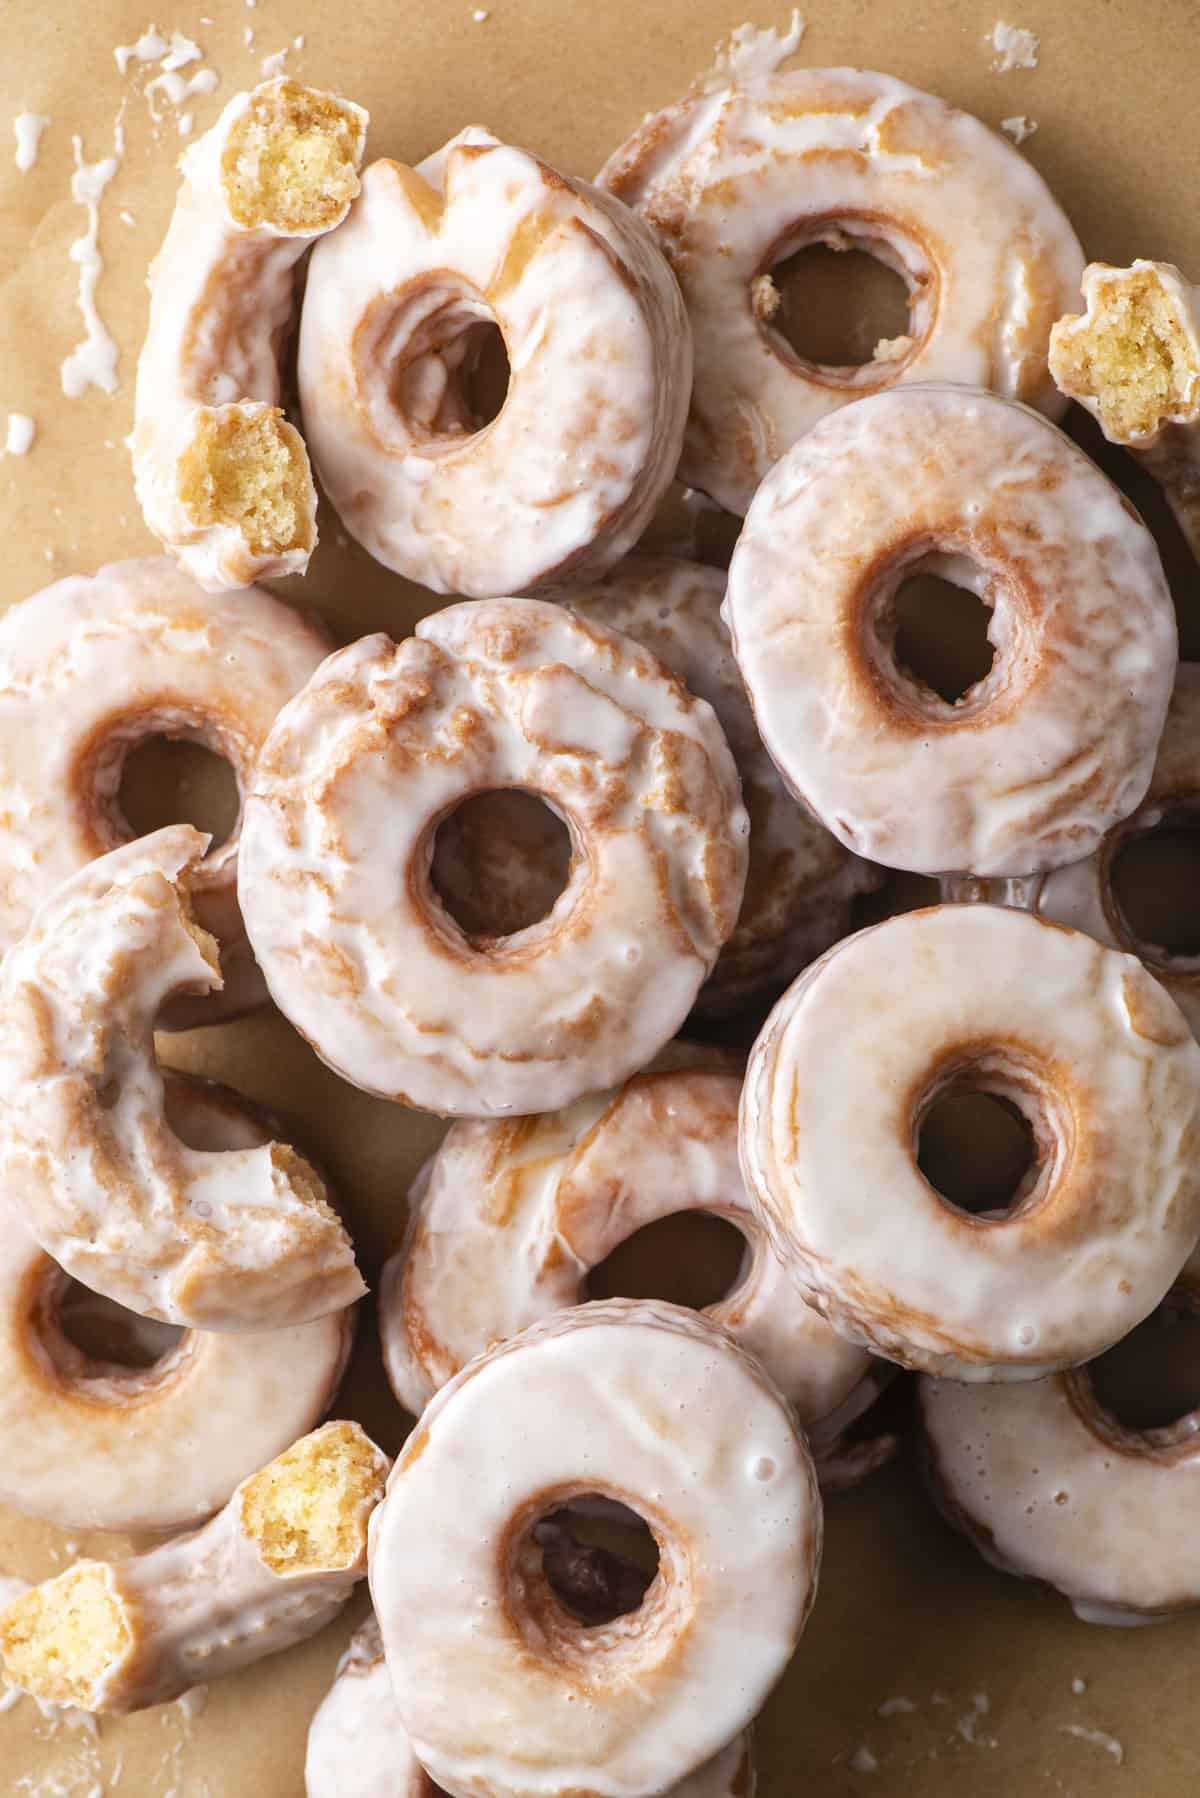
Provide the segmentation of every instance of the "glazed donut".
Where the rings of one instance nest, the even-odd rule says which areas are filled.
[[[1054,1377],[1018,1386],[966,1386],[927,1377],[918,1382],[926,1480],[938,1509],[1000,1570],[1046,1582],[1064,1595],[1083,1622],[1136,1625],[1200,1606],[1200,1548],[1195,1527],[1195,1490],[1200,1471],[1200,1412],[1193,1411],[1163,1428],[1129,1430],[1101,1405],[1086,1366]],[[1200,1268],[1192,1267],[1169,1301],[1200,1308]]]
[[[319,245],[312,259],[302,314],[298,373],[305,426],[322,483],[347,529],[378,561],[434,591],[482,597],[528,592],[556,580],[597,576],[624,556],[645,529],[676,470],[691,381],[691,337],[678,288],[645,225],[608,196],[554,171],[534,156],[473,127],[416,170],[389,160],[371,165],[345,225]],[[494,421],[480,425],[463,383],[493,325],[503,333],[510,369],[507,397]]]
[[[802,974],[775,1008],[752,1052],[743,1092],[740,1137],[743,1174],[777,1250],[805,1295],[842,1333],[905,1365],[965,1380],[1029,1380],[1090,1359],[1128,1332],[1161,1301],[1200,1234],[1200,1050],[1179,1010],[1137,960],[1022,912],[976,903],[911,912],[858,933]],[[997,1217],[972,1216],[942,1199],[916,1166],[920,1124],[935,1102],[951,1090],[990,1092],[1017,1107],[1029,1124],[1038,1155],[1010,1210]]]
[[[293,315],[296,266],[315,238],[339,225],[357,192],[368,115],[349,102],[280,77],[233,97],[216,123],[181,158],[183,180],[165,240],[150,270],[151,312],[137,371],[132,458],[137,495],[147,526],[204,588],[247,586],[258,577],[303,572],[316,542],[316,496],[303,440],[280,410],[280,349]]]
[[[379,1325],[385,1368],[398,1401],[415,1415],[469,1360],[542,1318],[585,1302],[587,1276],[625,1239],[655,1220],[687,1210],[726,1217],[746,1239],[742,1269],[732,1290],[704,1313],[759,1359],[807,1429],[859,1396],[874,1397],[870,1355],[836,1334],[812,1309],[797,1302],[793,1283],[774,1255],[744,1189],[738,1165],[737,1130],[741,1078],[710,1055],[691,1066],[641,1073],[616,1092],[592,1095],[559,1112],[508,1121],[457,1122],[413,1185],[405,1240],[384,1266],[380,1284]]]
[[[313,1717],[308,1736],[305,1768],[306,1798],[438,1798],[439,1790],[413,1753],[396,1708],[377,1622],[372,1614],[356,1633],[338,1665],[335,1680]],[[756,1775],[751,1734],[746,1730],[708,1763],[672,1788],[666,1798],[755,1798]]]
[[[1093,262],[1081,278],[1086,313],[1062,318],[1052,328],[1050,343],[1050,371],[1061,392],[1086,408],[1098,422],[1107,440],[1130,449],[1161,485],[1194,555],[1200,559],[1200,292],[1171,264],[1137,259],[1128,269]]]
[[[696,1004],[708,1016],[729,1012],[764,987],[782,987],[795,971],[849,930],[851,899],[879,884],[878,872],[848,852],[791,797],[762,746],[719,612],[726,582],[718,570],[670,557],[634,557],[592,590],[570,589],[564,600],[579,617],[623,632],[652,652],[716,713],[736,760],[751,824],[747,881],[738,922]],[[509,795],[494,795],[483,803],[473,830],[457,832],[444,854],[441,839],[456,820],[448,820],[438,840],[438,888],[457,918],[494,915],[500,930],[511,913],[539,918],[549,910],[563,883],[557,842],[513,806]]]
[[[821,424],[783,458],[755,496],[732,560],[726,604],[734,648],[765,744],[785,780],[847,847],[872,860],[922,873],[1028,874],[1080,858],[1143,799],[1167,709],[1177,658],[1176,618],[1155,543],[1129,504],[1079,449],[1036,413],[985,393],[935,386],[904,388],[862,400]],[[896,595],[904,579],[921,571],[943,573],[990,607],[993,668],[954,704],[948,704],[896,660]]]
[[[152,1023],[162,1002],[176,992],[219,984],[215,944],[191,919],[182,886],[209,840],[189,826],[174,826],[113,851],[74,874],[35,914],[29,929],[0,962],[0,1193],[19,1210],[38,1245],[78,1281],[144,1317],[205,1330],[277,1330],[342,1310],[365,1292],[346,1231],[326,1198],[324,1181],[293,1147],[277,1142],[220,1153],[193,1151],[174,1134],[164,1113],[163,1077],[153,1058]]]
[[[64,1307],[78,1314],[89,1295],[81,1288],[71,1295],[69,1278],[37,1246],[11,1209],[0,1235],[0,1474],[0,1501],[69,1529],[177,1530],[196,1526],[225,1503],[238,1483],[316,1424],[334,1398],[352,1345],[354,1312],[350,1309],[257,1337],[252,1353],[230,1333],[190,1332],[164,1352],[151,1331],[136,1366],[82,1352],[63,1330]],[[206,1151],[252,1149],[271,1140],[269,1124],[234,1093],[173,1072],[164,1078],[164,1109],[171,1128],[190,1148]],[[121,1324],[136,1341],[141,1320],[126,1314]],[[117,1320],[104,1319],[115,1343]]]
[[[1071,225],[1030,163],[980,121],[887,75],[850,69],[818,69],[760,76],[689,97],[646,120],[605,166],[597,180],[650,223],[679,280],[695,338],[695,382],[680,468],[680,478],[741,515],[773,463],[823,418],[853,399],[906,381],[937,380],[988,388],[1056,415],[1063,408],[1045,367],[1050,327],[1076,290],[1084,259]],[[819,366],[800,357],[769,322],[780,301],[769,271],[807,245],[865,251],[895,271],[909,287],[910,334],[877,347],[875,359],[861,366]]]
[[[261,755],[247,806],[239,864],[239,894],[251,941],[275,1001],[334,1071],[363,1090],[444,1114],[485,1115],[553,1110],[640,1069],[677,1030],[734,925],[745,879],[748,828],[734,764],[712,711],[629,639],[535,599],[457,605],[424,619],[405,643],[374,635],[334,655],[279,715]],[[572,876],[547,919],[500,942],[469,940],[436,899],[429,877],[433,840],[440,819],[473,793],[512,786],[535,792],[560,813],[572,834]]]
[[[71,874],[132,835],[118,798],[124,760],[140,741],[158,735],[201,742],[230,763],[243,790],[267,731],[280,707],[303,685],[330,650],[322,631],[261,590],[208,595],[165,556],[113,563],[92,576],[69,576],[9,609],[0,623],[0,802],[6,826],[0,842],[0,952],[24,932],[35,909]],[[238,825],[195,871],[191,889],[197,919],[221,942],[222,991],[175,1001],[158,1024],[180,1029],[239,1015],[268,999],[236,907],[236,871]]]
[[[1033,904],[1042,916],[1084,931],[1106,944],[1138,955],[1180,1006],[1195,1032],[1200,1035],[1200,956],[1174,953],[1138,938],[1123,913],[1112,881],[1119,856],[1126,844],[1200,808],[1200,665],[1181,663],[1149,790],[1140,808],[1109,832],[1094,855],[1083,861],[1054,871],[1039,881]]]
[[[552,1797],[585,1792],[604,1798],[663,1792],[725,1747],[758,1711],[796,1646],[815,1592],[822,1512],[811,1461],[789,1407],[757,1364],[720,1328],[677,1306],[614,1300],[555,1315],[470,1364],[434,1397],[401,1454],[371,1528],[370,1582],[399,1714],[420,1763],[456,1798]],[[590,1492],[628,1505],[650,1526],[659,1547],[659,1567],[640,1607],[603,1626],[581,1627],[547,1582],[534,1530],[541,1518]]]
[[[44,1704],[70,1704],[93,1713],[127,1713],[171,1700],[195,1685],[229,1673],[309,1638],[337,1615],[366,1571],[367,1519],[382,1495],[390,1462],[356,1423],[337,1421],[312,1432],[238,1486],[226,1506],[200,1530],[112,1564],[86,1558],[28,1591],[0,1613],[0,1672]]]

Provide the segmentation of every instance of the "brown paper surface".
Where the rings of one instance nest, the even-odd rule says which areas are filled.
[[[354,96],[372,113],[370,152],[414,161],[471,121],[587,176],[648,110],[675,98],[710,60],[714,43],[747,16],[741,0],[617,0],[599,7],[554,0],[364,0],[340,7],[318,0],[138,0],[0,0],[0,412],[32,415],[38,438],[26,458],[0,457],[0,508],[6,605],[59,576],[154,548],[137,515],[123,439],[131,424],[133,370],[145,313],[144,272],[171,210],[180,110],[204,129],[230,94],[260,78],[260,59],[289,45],[288,71]],[[1167,1798],[1195,1790],[1200,1770],[1195,1714],[1200,1618],[1131,1634],[1078,1624],[1061,1601],[992,1572],[935,1520],[907,1463],[829,1505],[826,1562],[814,1621],[758,1732],[762,1793],[971,1795],[1108,1792]],[[1025,151],[1048,178],[1094,258],[1164,257],[1200,274],[1197,6],[1190,0],[1012,0],[1012,19],[1042,39],[1036,71],[997,74],[984,38],[998,16],[995,0],[812,0],[799,62],[879,67],[933,90],[993,123],[1023,113],[1039,124]],[[27,1699],[0,1714],[0,1795],[300,1798],[306,1727],[365,1595],[343,1623],[301,1648],[213,1686],[199,1715],[174,1705],[88,1731],[41,1717]],[[344,1194],[369,1278],[399,1229],[407,1178],[441,1133],[437,1121],[367,1099],[330,1075],[276,1014],[162,1043],[165,1058],[221,1078],[293,1118]],[[68,400],[60,390],[60,364],[83,333],[69,248],[86,223],[70,194],[73,133],[89,162],[108,154],[122,103],[126,153],[100,205],[100,312],[120,343],[119,390]],[[280,587],[298,604],[318,608],[342,641],[379,627],[400,635],[432,602],[345,543],[330,515],[308,578]],[[134,42],[152,19],[197,41],[221,85],[152,121],[143,88],[154,67],[119,75],[113,47]],[[65,1534],[0,1511],[0,1570],[38,1579],[82,1551],[121,1552],[123,1540]],[[383,1386],[369,1316],[341,1403],[395,1450],[406,1425]],[[1152,485],[1115,463],[1160,536],[1179,600],[1185,652],[1200,650],[1195,575]],[[52,118],[34,169],[17,172],[9,120],[24,110]],[[768,2],[754,22],[784,26],[787,12]]]

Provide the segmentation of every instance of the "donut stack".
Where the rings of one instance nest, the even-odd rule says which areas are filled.
[[[1185,1494],[1200,1473],[1197,1418],[1139,1434],[1103,1409],[1086,1366],[1152,1314],[1200,1296],[1200,1057],[1196,966],[1134,940],[1113,888],[1119,848],[1196,801],[1200,721],[1155,543],[1128,502],[1054,424],[1071,390],[1149,461],[1185,512],[1200,364],[1190,288],[1160,263],[1087,276],[1088,315],[1061,322],[1085,272],[1073,230],[1032,168],[977,121],[884,75],[812,69],[701,88],[646,122],[589,186],[473,126],[414,168],[384,159],[358,176],[368,120],[354,104],[280,78],[236,99],[185,156],[177,210],[156,265],[132,452],[145,519],[169,553],[58,582],[0,624],[0,1187],[10,1216],[0,1260],[0,1497],[65,1526],[189,1531],[123,1563],[80,1562],[0,1611],[2,1671],[45,1701],[129,1711],[314,1633],[368,1576],[373,1606],[311,1728],[309,1798],[729,1797],[754,1785],[748,1728],[796,1649],[816,1593],[825,1493],[869,1474],[896,1446],[863,1418],[898,1367],[918,1373],[925,1456],[936,1500],[997,1564],[1056,1585],[1086,1618],[1149,1618],[1200,1602],[1200,1556]],[[414,1429],[394,1466],[353,1422],[328,1422],[365,1288],[335,1190],[280,1125],[237,1096],[160,1070],[153,1031],[228,1019],[270,997],[333,1072],[363,1093],[453,1120],[417,1178],[378,1287],[382,1362]],[[911,330],[853,369],[806,363],[776,331],[778,264],[818,242],[869,249],[907,281]],[[317,537],[310,456],[342,523],[387,569],[459,602],[340,648],[251,581],[304,569]],[[745,1242],[734,1285],[708,1309],[588,1295],[594,1271],[636,1231],[688,1210],[726,1219]],[[184,824],[136,838],[117,798],[127,753],[152,733],[203,741],[235,766],[240,818],[220,848]],[[1031,1163],[1005,1209],[961,1210],[922,1171],[921,1132],[941,1100],[986,1093],[1024,1121]],[[900,653],[899,590],[919,572],[937,574],[988,608],[991,670],[950,703]],[[676,476],[743,521],[729,572],[636,550]],[[83,1292],[132,1314],[145,1352],[136,1371],[80,1350],[62,1323]],[[936,878],[947,902],[854,930],[853,904],[892,868]],[[298,351],[300,426],[283,416],[278,351],[310,245]],[[508,395],[487,419],[476,380],[499,331],[508,355]],[[1139,305],[1171,348],[1171,386],[1139,363]],[[629,1548],[630,1512],[653,1538],[653,1566]]]

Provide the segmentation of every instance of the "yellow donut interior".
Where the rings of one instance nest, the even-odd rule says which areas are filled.
[[[267,226],[286,234],[320,232],[336,224],[358,189],[357,161],[361,143],[361,126],[356,115],[333,96],[311,90],[296,82],[282,81],[259,88],[230,132],[222,159],[222,181],[230,214],[236,223],[248,228]]]
[[[117,1668],[132,1651],[135,1637],[124,1605],[112,1588],[107,1566],[87,1560],[23,1594],[0,1617],[0,1654],[7,1679],[45,1702],[90,1706],[96,1683]]]
[[[240,531],[253,554],[268,555],[313,548],[314,535],[310,508],[311,478],[307,454],[301,438],[276,407],[231,405],[199,412],[189,444],[180,458],[177,473],[179,495],[196,527],[204,529],[225,524]]]
[[[383,1473],[379,1453],[357,1424],[341,1421],[324,1426],[288,1449],[242,1487],[241,1514],[244,1531],[256,1543],[263,1563],[275,1573],[298,1574],[339,1570],[360,1564],[365,1557],[367,1518],[374,1502],[381,1496]]]
[[[1174,300],[1152,268],[1123,271],[1118,279],[1106,280],[1076,329],[1058,334],[1054,357],[1056,377],[1066,392],[1095,401],[1106,434],[1119,442],[1154,434],[1164,422],[1192,405],[1199,368]]]

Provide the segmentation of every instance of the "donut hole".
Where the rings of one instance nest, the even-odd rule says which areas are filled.
[[[659,1549],[653,1533],[637,1513],[624,1504],[587,1493],[543,1517],[533,1528],[533,1539],[541,1551],[543,1576],[561,1605],[582,1625],[591,1629],[638,1610],[659,1568]]]
[[[586,1299],[595,1300],[617,1297],[662,1300],[698,1311],[713,1306],[731,1293],[743,1279],[748,1260],[748,1245],[740,1230],[729,1219],[711,1212],[685,1211],[650,1222],[620,1242],[605,1259],[590,1271],[585,1286]]]
[[[180,1364],[187,1332],[179,1327],[138,1316],[112,1300],[82,1285],[47,1258],[36,1278],[29,1317],[34,1337],[55,1378],[65,1386],[87,1389],[99,1382],[146,1382],[147,1378],[162,1378]]]
[[[1200,803],[1194,809],[1178,808],[1168,812],[1150,829],[1130,833],[1118,844],[1109,873],[1110,889],[1126,941],[1152,964],[1163,965],[1176,958],[1200,957],[1200,918],[1194,898],[1200,886]]]
[[[859,645],[869,679],[887,690],[895,703],[919,722],[958,721],[983,712],[999,694],[1028,677],[1029,630],[1023,608],[998,575],[950,540],[909,544],[866,575],[860,594]]]
[[[443,439],[458,443],[481,432],[499,416],[507,399],[511,371],[504,334],[484,297],[465,285],[452,285],[447,276],[438,276],[439,286],[422,285],[419,309],[410,294],[383,336],[381,347],[387,360],[387,398],[411,442],[430,443]]]
[[[1088,1365],[1085,1375],[1098,1406],[1124,1429],[1137,1433],[1167,1429],[1200,1409],[1200,1305],[1176,1292],[1123,1340]]]
[[[995,650],[989,636],[993,610],[973,592],[932,573],[919,572],[902,581],[894,598],[895,615],[894,654],[898,666],[916,683],[953,707],[974,687],[987,678],[994,664]]]
[[[472,795],[441,820],[434,835],[429,874],[431,888],[444,909],[470,941],[484,945],[519,933],[546,919],[569,882],[573,851],[570,833],[562,818],[540,796],[522,789],[498,789]]]
[[[199,741],[156,734],[140,740],[124,758],[114,800],[124,839],[142,837],[169,825],[188,823],[212,835],[209,855],[229,840],[237,826],[240,809],[240,794],[236,774],[230,762]]]
[[[885,370],[908,358],[913,347],[909,287],[901,274],[866,249],[854,246],[849,239],[832,238],[810,243],[775,262],[752,283],[751,294],[755,315],[805,363],[817,369],[834,372],[875,363]]]
[[[916,1138],[917,1168],[940,1198],[954,1209],[990,1221],[1010,1215],[1027,1196],[1041,1171],[1041,1158],[1033,1125],[1021,1107],[1009,1095],[990,1091],[968,1075],[948,1083],[930,1103],[919,1121]]]

